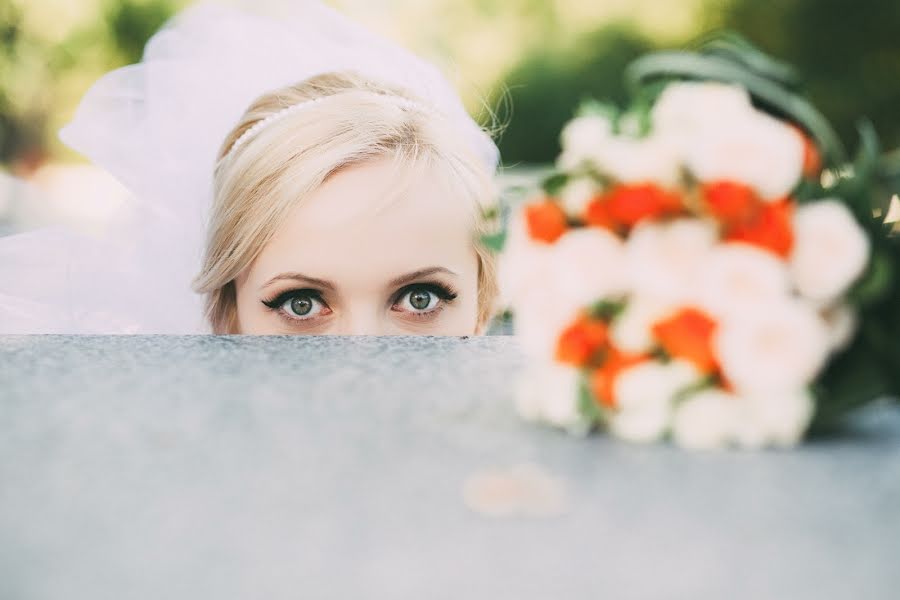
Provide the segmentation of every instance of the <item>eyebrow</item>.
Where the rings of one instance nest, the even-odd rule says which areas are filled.
[[[310,286],[332,291],[336,288],[332,282],[322,279],[311,277],[298,272],[286,272],[275,276],[267,281],[260,289],[264,289],[280,281],[292,281],[302,283]],[[429,267],[405,274],[395,278],[389,282],[388,287],[399,287],[416,281],[422,278],[438,274],[444,274],[454,276],[458,276],[455,272],[443,267]]]
[[[309,286],[328,290],[335,290],[334,284],[329,281],[317,278],[307,276],[301,273],[295,272],[286,272],[278,275],[268,280],[260,289],[264,289],[280,281],[292,281],[302,283]]]
[[[389,287],[399,287],[416,281],[417,280],[437,274],[444,274],[454,276],[458,274],[444,267],[430,267],[428,268],[422,269],[397,277],[389,282]]]

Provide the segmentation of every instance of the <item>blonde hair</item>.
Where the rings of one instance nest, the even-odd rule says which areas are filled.
[[[195,291],[206,295],[206,317],[214,333],[238,333],[236,277],[253,262],[291,209],[340,170],[377,158],[392,157],[395,161],[443,168],[448,180],[461,187],[462,193],[471,203],[476,223],[473,240],[479,263],[479,325],[484,326],[492,315],[497,289],[494,258],[479,242],[485,226],[481,209],[493,201],[492,174],[467,141],[462,139],[453,125],[417,103],[417,99],[402,90],[375,82],[354,73],[326,73],[261,97],[245,113],[236,127],[230,132],[220,150],[214,177],[214,195],[202,268],[194,282]],[[248,133],[251,128],[278,112],[278,118]],[[301,110],[282,111],[314,100],[318,101]]]

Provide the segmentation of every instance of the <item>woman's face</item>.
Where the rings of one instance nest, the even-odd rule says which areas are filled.
[[[417,176],[399,197],[389,197],[397,171],[388,160],[378,160],[343,170],[331,178],[292,211],[254,262],[236,280],[239,333],[248,334],[427,335],[470,335],[478,332],[478,261],[473,244],[473,210],[443,186],[429,184],[428,177]]]

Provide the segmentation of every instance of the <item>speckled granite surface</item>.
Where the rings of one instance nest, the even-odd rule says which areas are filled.
[[[512,339],[109,337],[0,337],[0,597],[4,600],[395,598],[547,599],[614,598],[845,599],[886,600],[900,598],[900,411],[885,407],[868,410],[840,436],[812,442],[795,452],[692,454],[668,447],[634,447],[600,437],[581,440],[519,423],[511,412],[509,382],[521,363]],[[534,462],[565,484],[570,510],[561,516],[543,519],[491,519],[471,513],[461,501],[462,484],[474,471]]]

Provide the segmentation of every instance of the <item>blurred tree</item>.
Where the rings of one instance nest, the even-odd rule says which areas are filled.
[[[865,116],[873,121],[885,148],[900,147],[900,0],[707,0],[704,21],[697,24],[696,36],[717,29],[733,29],[775,57],[795,65],[805,82],[805,89],[816,106],[831,120],[849,149],[856,148],[856,123]],[[625,26],[603,29],[577,43],[575,49],[561,50],[534,49],[504,77],[512,103],[510,123],[499,144],[506,163],[552,161],[559,152],[558,133],[581,99],[588,95],[601,99],[623,101],[622,70],[632,58],[658,45]]]
[[[856,148],[856,122],[866,116],[873,121],[885,148],[900,148],[900,0],[733,0],[710,4],[710,26],[721,26],[739,31],[765,51],[794,65],[804,79],[806,89],[812,100],[833,123],[849,149]]]
[[[0,73],[4,74],[0,80],[0,162],[11,162],[13,158],[28,163],[39,162],[42,143],[42,114],[27,102],[22,102],[27,82],[16,76],[21,62],[19,56],[34,45],[25,34],[23,26],[24,19],[21,7],[9,2],[0,2]]]
[[[459,74],[460,88],[474,111],[495,79],[499,90],[508,87],[512,104],[509,126],[500,143],[507,163],[552,161],[558,150],[558,131],[584,96],[623,101],[622,69],[635,56],[657,47],[676,47],[702,31],[727,27],[742,33],[773,55],[794,63],[807,78],[813,99],[834,122],[850,148],[854,146],[854,121],[863,114],[872,117],[887,147],[900,146],[900,60],[900,0],[619,0],[608,2],[579,0],[325,0],[345,8],[348,14],[392,25],[386,28],[417,50]],[[69,119],[78,101],[90,84],[106,71],[139,60],[147,39],[176,11],[192,0],[0,0],[0,163],[29,165],[66,154],[54,132]],[[502,93],[494,92],[494,106]]]
[[[109,27],[112,44],[120,56],[123,64],[131,64],[140,61],[146,41],[175,13],[180,3],[173,0],[115,0],[107,3],[106,12],[106,21]]]
[[[8,165],[15,171],[26,174],[62,149],[54,134],[70,116],[78,99],[93,81],[107,71],[139,60],[147,40],[186,0],[84,0],[71,4],[58,0],[34,3],[29,0],[0,0],[0,163]]]
[[[506,99],[495,98],[494,103],[504,106],[506,100],[510,106],[509,115],[499,115],[509,122],[498,141],[505,165],[521,163],[543,163],[553,161],[560,151],[559,136],[561,128],[573,115],[581,101],[590,97],[622,104],[626,99],[622,71],[636,57],[654,48],[650,41],[624,26],[612,26],[586,36],[572,46],[553,51],[537,50],[527,57],[503,79],[508,92]]]

